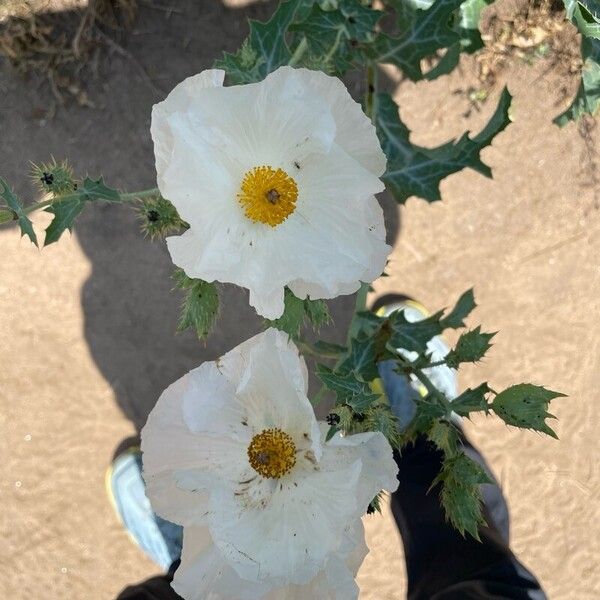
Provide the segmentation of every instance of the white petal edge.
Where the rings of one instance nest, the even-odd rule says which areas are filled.
[[[154,142],[154,146],[158,183],[160,188],[162,184],[162,175],[168,164],[173,148],[173,140],[170,130],[166,125],[166,120],[169,114],[175,111],[185,111],[193,101],[195,95],[202,89],[213,87],[221,87],[224,81],[225,71],[217,69],[209,69],[188,78],[181,82],[170,92],[165,100],[153,106],[151,120],[151,135]]]

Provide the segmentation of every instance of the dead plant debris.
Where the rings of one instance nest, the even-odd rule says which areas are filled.
[[[524,2],[514,14],[507,18],[493,14],[483,28],[482,37],[485,46],[476,55],[477,72],[480,82],[487,87],[493,86],[501,72],[515,59],[530,63],[540,59],[549,59],[549,69],[559,69],[561,75],[569,76],[579,73],[581,68],[581,57],[575,28],[566,20],[564,5],[556,0],[533,0],[528,2]]]
[[[82,70],[86,68],[95,70],[98,63],[98,52],[107,36],[98,26],[116,29],[132,24],[137,9],[136,0],[90,0],[84,6],[66,3],[71,9],[58,12],[49,10],[48,3],[44,4],[39,1],[27,0],[5,4],[0,19],[0,54],[7,58],[16,70],[25,75],[36,73],[46,77],[52,94],[59,104],[64,104],[68,97],[74,99],[79,105],[93,107],[93,103],[82,85]]]

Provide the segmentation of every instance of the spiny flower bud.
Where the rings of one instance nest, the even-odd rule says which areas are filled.
[[[152,239],[156,237],[163,237],[172,233],[179,232],[187,227],[186,223],[182,221],[173,205],[167,200],[161,196],[142,200],[141,206],[137,210],[141,223],[142,231]]]
[[[77,185],[71,167],[66,160],[59,163],[53,158],[50,162],[37,165],[32,163],[32,167],[31,176],[42,192],[50,193],[55,197],[71,193],[77,189]]]

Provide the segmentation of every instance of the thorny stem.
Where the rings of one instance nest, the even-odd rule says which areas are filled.
[[[24,208],[23,211],[26,215],[37,210],[42,209],[55,203],[67,201],[81,197],[81,193],[74,193],[60,196],[50,199],[35,203]],[[149,189],[135,192],[123,193],[119,194],[121,202],[128,202],[158,195],[160,193],[157,187]]]
[[[443,393],[436,387],[428,376],[419,368],[415,368],[411,361],[398,354],[397,358],[398,362],[401,362],[410,372],[416,376],[418,380],[422,383],[431,397],[435,398],[438,402],[447,412],[449,416],[452,411],[450,406],[450,402],[444,393]],[[433,363],[426,368],[430,368],[439,364],[444,364],[444,361],[438,361],[438,363]]]

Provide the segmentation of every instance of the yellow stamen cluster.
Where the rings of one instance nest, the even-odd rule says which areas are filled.
[[[255,222],[260,222],[274,227],[280,224],[295,210],[295,206],[298,195],[297,183],[281,168],[275,169],[269,166],[259,166],[252,169],[245,174],[238,195],[238,199],[243,208],[247,217]]]
[[[264,430],[253,437],[248,448],[248,455],[250,464],[254,470],[264,477],[269,478],[279,478],[286,474],[292,469],[296,462],[296,448],[292,439],[289,435],[278,428]]]

